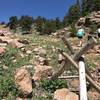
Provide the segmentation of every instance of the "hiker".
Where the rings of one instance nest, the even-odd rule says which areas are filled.
[[[99,25],[97,30],[98,38],[100,38],[100,25]]]
[[[82,42],[83,44],[82,39],[84,35],[84,29],[81,27],[80,27],[77,32],[77,37],[78,37],[80,41],[79,46],[82,46]]]
[[[92,38],[94,33],[91,31],[88,33],[88,41]]]

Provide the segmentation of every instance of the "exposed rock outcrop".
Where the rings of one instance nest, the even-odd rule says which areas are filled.
[[[96,11],[98,12],[92,12],[89,16],[83,17],[81,17],[77,22],[78,27],[79,26],[83,24],[85,25],[87,22],[88,21],[90,23],[94,22],[95,23],[100,24],[100,11]]]

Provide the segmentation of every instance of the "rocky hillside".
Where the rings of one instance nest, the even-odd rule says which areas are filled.
[[[100,24],[100,11],[96,11],[98,12],[93,12],[87,16],[83,17],[80,18],[77,23],[78,25],[82,24],[86,24],[87,22],[87,21],[91,23],[93,23],[93,22],[97,24]]]
[[[62,48],[65,52],[69,53],[68,49],[64,44],[60,38],[56,38],[56,37],[52,35],[48,36],[41,36],[34,32],[34,33],[27,35],[15,34],[4,28],[2,29],[1,27],[0,32],[0,84],[1,82],[0,86],[0,100],[23,100],[21,99],[28,100],[29,97],[32,100],[53,100],[53,98],[59,100],[79,100],[79,83],[78,79],[67,79],[69,80],[58,79],[52,82],[48,82],[48,77],[52,76],[54,72],[55,72],[61,67],[61,63],[59,62],[63,59],[61,56],[57,51],[58,48]],[[86,66],[89,70],[97,83],[98,85],[100,82],[100,40],[97,39],[98,41],[94,48],[91,49],[85,54]],[[99,100],[100,96],[100,94],[90,86],[88,84],[88,96],[89,100]],[[79,41],[76,37],[72,38],[68,38],[68,40],[71,44],[73,48],[76,52],[81,49],[78,45]],[[71,67],[62,74],[63,76],[74,75],[78,75],[78,72],[72,67]],[[84,39],[84,45],[87,41],[87,36],[85,36]]]

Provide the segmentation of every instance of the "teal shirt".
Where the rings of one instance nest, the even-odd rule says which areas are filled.
[[[77,33],[77,36],[83,37],[84,35],[84,29],[79,29]]]

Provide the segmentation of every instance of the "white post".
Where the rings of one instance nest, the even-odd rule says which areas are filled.
[[[79,60],[79,74],[80,88],[80,100],[87,100],[87,92],[86,83],[85,70],[84,58],[81,57]]]

